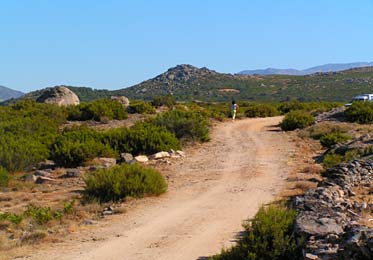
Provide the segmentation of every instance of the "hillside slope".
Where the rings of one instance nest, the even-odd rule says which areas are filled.
[[[13,98],[18,98],[25,94],[24,93],[16,90],[15,90],[2,86],[0,86],[0,101],[4,101]]]
[[[300,76],[279,75],[259,76],[252,76],[223,74],[203,68],[199,69],[189,65],[179,65],[156,77],[129,88],[123,89],[116,92],[133,98],[148,99],[158,95],[173,94],[178,100],[226,101],[231,99],[244,100],[271,101],[280,101],[292,99],[298,99],[304,101],[341,101],[343,102],[360,93],[368,93],[373,92],[373,67],[358,68],[340,72],[326,73],[318,73],[310,75]]]
[[[256,76],[224,74],[205,68],[199,68],[189,65],[178,65],[162,74],[131,87],[117,90],[97,90],[85,87],[78,87],[66,86],[78,95],[81,101],[87,101],[107,97],[114,95],[122,95],[127,96],[132,99],[140,99],[151,100],[157,96],[171,94],[175,96],[177,100],[182,101],[200,100],[203,101],[229,101],[233,99],[241,101],[245,100],[250,101],[282,101],[296,99],[303,101],[334,101],[347,102],[354,96],[363,93],[373,93],[373,67],[367,67],[359,68],[338,72],[322,73],[300,76],[278,75]],[[27,97],[35,99],[44,91],[40,90],[27,94]]]

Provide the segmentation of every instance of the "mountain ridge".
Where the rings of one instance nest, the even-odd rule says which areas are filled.
[[[0,85],[0,101],[6,101],[6,100],[14,98],[18,98],[24,95],[24,93],[20,91],[15,90],[4,86]]]
[[[172,95],[179,101],[195,101],[216,102],[236,100],[247,101],[264,101],[268,102],[279,101],[283,101],[295,99],[302,101],[335,101],[346,102],[350,101],[353,96],[363,93],[373,93],[373,66],[369,67],[355,68],[339,72],[317,73],[309,75],[296,76],[288,75],[246,75],[218,73],[205,67],[201,68],[186,64],[182,64],[171,68],[153,78],[144,81],[131,87],[114,90],[98,90],[87,87],[82,87],[66,86],[78,95],[81,101],[89,101],[101,98],[107,98],[111,96],[125,96],[131,99],[151,100],[158,96]],[[27,94],[25,98],[37,99],[42,94],[43,90],[39,90]]]
[[[301,70],[290,68],[285,69],[271,68],[262,69],[246,70],[241,71],[236,74],[243,75],[308,75],[316,73],[337,72],[350,69],[356,68],[373,66],[373,62],[355,62],[353,63],[330,63],[316,66]]]

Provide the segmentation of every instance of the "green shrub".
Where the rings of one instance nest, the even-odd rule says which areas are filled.
[[[302,103],[296,100],[292,101],[286,102],[283,102],[279,103],[278,108],[277,106],[278,111],[279,111],[283,114],[290,113],[288,112],[299,110],[304,110],[305,108],[305,103]]]
[[[125,164],[117,166],[110,169],[100,169],[86,176],[84,180],[86,184],[85,190],[85,194],[88,198],[95,199],[101,202],[116,201],[126,198],[127,196],[138,197],[142,197],[146,195],[159,195],[167,190],[167,184],[159,172],[151,168],[146,168],[137,164],[130,165]]]
[[[307,131],[308,135],[312,138],[318,140],[325,135],[332,133],[340,133],[344,134],[348,132],[350,130],[350,126],[344,125],[336,125],[331,123],[323,122],[314,125],[308,128]]]
[[[12,222],[12,223],[17,225],[22,222],[23,218],[23,216],[22,215],[18,215],[13,213],[4,212],[6,213],[0,213],[0,221],[4,221],[5,220]]]
[[[22,170],[33,167],[39,162],[47,158],[49,154],[48,148],[53,142],[58,133],[58,129],[61,124],[66,121],[66,113],[64,109],[55,105],[45,104],[40,104],[30,100],[23,100],[9,107],[0,107],[0,147],[6,147],[6,149],[0,149],[0,164],[10,172]]]
[[[213,260],[240,260],[273,259],[298,259],[301,255],[300,246],[297,245],[293,235],[293,227],[296,215],[296,211],[287,209],[285,207],[281,206],[270,205],[269,207],[261,207],[255,217],[248,224],[244,225],[246,232],[238,241],[237,245],[227,250],[223,250],[222,253],[211,258]]]
[[[272,105],[268,104],[253,104],[249,106],[249,108],[245,111],[245,115],[248,117],[270,117],[274,116],[279,115],[279,113],[276,107]]]
[[[199,113],[191,111],[172,110],[159,115],[155,118],[154,123],[157,125],[166,127],[170,131],[175,134],[177,138],[188,141],[192,141],[196,140],[201,141],[209,141],[209,123],[207,118]]]
[[[344,142],[350,140],[352,137],[346,134],[338,132],[333,132],[335,133],[331,133],[323,135],[320,139],[320,143],[325,147],[329,147],[328,148],[335,144]]]
[[[117,157],[118,155],[110,146],[102,142],[102,134],[101,134],[94,130],[86,128],[80,128],[67,131],[63,133],[58,137],[54,143],[51,148],[51,154],[50,158],[54,161],[59,165],[67,167],[75,167],[80,165],[84,162],[92,159],[96,157]]]
[[[133,113],[144,114],[153,114],[155,113],[155,109],[154,108],[149,102],[141,101],[132,101],[128,107],[127,108],[128,113],[135,114]]]
[[[353,122],[362,123],[360,124],[372,123],[373,121],[373,103],[369,102],[355,102],[345,111],[345,115],[348,121]]]
[[[47,158],[49,153],[48,146],[32,136],[17,135],[9,134],[2,135],[0,134],[0,147],[6,147],[6,149],[0,149],[0,165],[7,169],[9,172],[13,172],[30,168],[38,163],[43,160]]]
[[[301,111],[292,111],[287,114],[283,120],[280,125],[282,130],[288,131],[297,129],[298,128],[302,129],[310,125],[314,122],[314,117],[311,115],[305,112]]]
[[[72,201],[66,202],[64,204],[63,213],[66,214],[72,214],[74,212],[74,208],[75,200],[70,200]]]
[[[118,152],[118,154],[124,152],[129,152],[133,149],[129,146],[130,141],[129,138],[129,132],[130,130],[126,128],[112,128],[102,133],[101,141],[106,145],[110,146],[113,150]]]
[[[28,216],[32,218],[36,223],[41,225],[46,223],[54,219],[61,219],[63,215],[63,213],[58,211],[54,211],[49,207],[40,207],[32,205],[29,205],[24,213],[25,216]]]
[[[6,187],[8,185],[9,179],[9,174],[7,170],[0,165],[0,187]]]
[[[136,124],[132,127],[129,130],[125,140],[122,140],[126,143],[119,146],[123,147],[127,147],[127,152],[130,152],[134,154],[152,154],[161,151],[168,151],[171,149],[180,149],[180,143],[173,133],[172,133],[162,126],[155,125],[149,122],[141,122]]]
[[[152,105],[156,107],[165,106],[169,107],[173,107],[176,103],[175,97],[171,95],[168,95],[164,96],[159,96],[154,98],[152,102]]]
[[[79,120],[83,121],[90,120],[105,122],[108,120],[114,120],[112,119],[122,120],[128,118],[128,115],[124,106],[119,102],[115,100],[107,99],[100,99],[102,100],[97,100],[87,103],[82,103],[77,106],[70,106],[67,108],[68,114],[68,120]]]
[[[51,159],[61,166],[70,167],[75,167],[81,165],[83,162],[88,161],[96,157],[117,157],[117,153],[108,146],[100,142],[100,140],[74,141],[62,137],[57,139],[56,143],[52,147]]]
[[[323,159],[323,163],[324,167],[328,168],[341,163],[343,162],[343,156],[338,154],[332,153],[328,153],[330,154],[326,154]]]

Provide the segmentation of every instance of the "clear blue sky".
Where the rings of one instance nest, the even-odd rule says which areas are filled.
[[[191,64],[198,67],[205,66],[220,72],[233,73],[246,69],[273,67],[285,68],[290,67],[301,69],[327,63],[340,63],[360,61],[373,61],[373,1],[369,0],[251,0],[187,0],[183,1],[167,0],[124,0],[120,1],[100,0],[1,0],[0,5],[0,85],[24,91],[28,91],[61,84],[97,88],[116,89],[127,87],[153,77],[178,64]]]

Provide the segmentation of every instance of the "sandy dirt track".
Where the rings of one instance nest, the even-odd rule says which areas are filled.
[[[283,189],[288,172],[292,170],[287,161],[295,150],[287,135],[283,133],[275,126],[281,121],[281,117],[271,118],[238,120],[234,122],[219,123],[213,129],[210,142],[186,151],[187,157],[171,165],[165,173],[169,181],[169,191],[160,197],[140,200],[125,213],[118,216],[113,216],[111,221],[104,226],[93,230],[90,234],[97,239],[84,239],[88,232],[75,235],[71,240],[33,254],[29,259],[85,259],[94,260],[115,259],[138,260],[160,259],[164,260],[203,259],[219,252],[222,247],[230,246],[238,233],[242,230],[242,221],[253,216],[261,205],[270,202]]]

